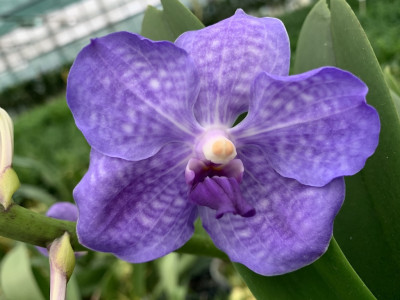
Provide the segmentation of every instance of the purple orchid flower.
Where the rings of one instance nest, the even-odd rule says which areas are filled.
[[[298,75],[288,76],[290,53],[288,37],[283,24],[278,19],[250,17],[239,9],[234,16],[204,29],[185,33],[174,42],[155,42],[132,33],[120,32],[93,40],[76,58],[68,79],[67,100],[78,127],[82,131],[92,148],[89,170],[73,192],[80,212],[77,229],[80,242],[87,247],[99,251],[109,252],[126,261],[138,263],[158,258],[182,246],[193,235],[193,224],[198,215],[216,246],[227,253],[232,261],[238,262],[263,275],[278,275],[295,270],[313,262],[325,252],[332,235],[333,221],[342,204],[345,190],[343,176],[357,173],[377,147],[380,125],[376,111],[366,103],[367,86],[349,72],[332,67],[321,68]],[[233,128],[235,120],[247,110],[249,115]]]

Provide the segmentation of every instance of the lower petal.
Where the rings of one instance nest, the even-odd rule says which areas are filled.
[[[137,263],[151,260],[162,256],[180,247],[189,239],[193,232],[193,223],[197,215],[197,208],[187,200],[187,188],[184,173],[190,149],[181,149],[175,144],[169,144],[153,157],[145,160],[134,162],[109,157],[92,150],[90,167],[87,173],[74,191],[74,197],[79,209],[79,218],[77,228],[78,236],[81,243],[87,247],[97,251],[109,252],[126,261]]]
[[[264,275],[278,275],[293,271],[311,263],[321,256],[326,250],[332,237],[333,221],[341,206],[344,198],[344,183],[343,178],[336,179],[323,187],[312,187],[301,184],[295,180],[282,177],[272,169],[259,149],[249,147],[241,150],[238,157],[244,162],[245,171],[241,188],[243,196],[256,210],[256,215],[250,218],[244,218],[238,215],[226,214],[220,219],[214,218],[214,211],[206,207],[201,207],[199,211],[203,225],[210,235],[217,247],[226,252],[232,261],[241,263],[258,273]]]

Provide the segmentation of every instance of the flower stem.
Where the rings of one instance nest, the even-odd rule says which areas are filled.
[[[66,298],[66,291],[67,281],[66,276],[65,276],[61,273],[51,268],[50,293],[50,300],[65,300]]]
[[[50,244],[57,238],[68,232],[71,238],[71,245],[75,251],[83,251],[88,250],[79,244],[76,233],[76,223],[68,221],[54,219],[29,210],[13,203],[6,211],[1,205],[0,208],[0,235],[9,238],[42,247],[46,247]]]
[[[7,210],[0,204],[0,236],[1,236],[42,247],[46,247],[50,244],[57,238],[68,232],[70,236],[71,245],[74,251],[87,251],[87,249],[79,243],[76,233],[76,222],[60,220],[48,217],[24,208],[13,203]],[[216,248],[209,237],[198,234],[194,234],[192,238],[183,246],[175,252],[228,259],[226,254]]]

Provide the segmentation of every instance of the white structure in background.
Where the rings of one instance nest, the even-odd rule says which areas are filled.
[[[53,69],[73,60],[80,49],[88,43],[89,37],[100,36],[113,31],[124,30],[139,32],[143,14],[148,5],[159,6],[160,0],[83,0],[44,15],[40,15],[41,25],[31,27],[20,27],[0,37],[0,90],[19,81],[32,78],[39,73]]]
[[[81,0],[57,10],[37,16],[38,25],[30,27],[19,27],[5,34],[0,36],[0,91],[6,87],[13,85],[17,82],[34,78],[40,73],[44,73],[68,63],[72,62],[81,48],[89,43],[89,37],[102,36],[113,31],[125,30],[136,32],[140,31],[143,15],[148,5],[160,6],[160,0]],[[313,0],[287,0],[286,5],[282,6],[266,6],[260,9],[258,15],[278,15],[308,4]],[[183,4],[188,5],[195,3],[206,6],[207,0],[180,0]]]
[[[260,8],[258,12],[259,16],[264,16],[277,17],[285,13],[287,13],[298,9],[302,7],[310,5],[314,0],[286,0],[285,4],[279,5],[266,5]]]

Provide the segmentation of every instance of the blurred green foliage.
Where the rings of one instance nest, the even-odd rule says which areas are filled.
[[[371,43],[379,62],[383,65],[390,65],[393,73],[395,77],[400,78],[400,0],[387,0],[383,1],[367,1],[366,9],[365,13],[358,11],[358,15],[360,22],[364,28]]]
[[[68,72],[71,64],[68,64],[60,68],[47,73],[40,73],[37,77],[14,86],[9,87],[0,92],[0,104],[3,108],[17,112],[19,112],[38,104],[41,104],[48,101],[49,97],[53,97],[58,95],[65,89]]]
[[[71,113],[66,103],[64,94],[43,105],[22,113],[14,122],[15,129],[14,133],[15,139],[15,143],[14,150],[15,154],[14,167],[22,183],[42,187],[51,193],[60,201],[72,201],[72,191],[75,186],[83,176],[88,166],[89,154],[90,149],[83,136],[76,127]]]
[[[256,11],[261,7],[267,5],[280,5],[284,4],[289,1],[283,0],[209,0],[207,5],[203,7],[199,17],[202,21],[205,26],[208,26],[213,24],[224,19],[228,18],[233,15],[238,8],[240,8],[247,12],[252,11]]]

